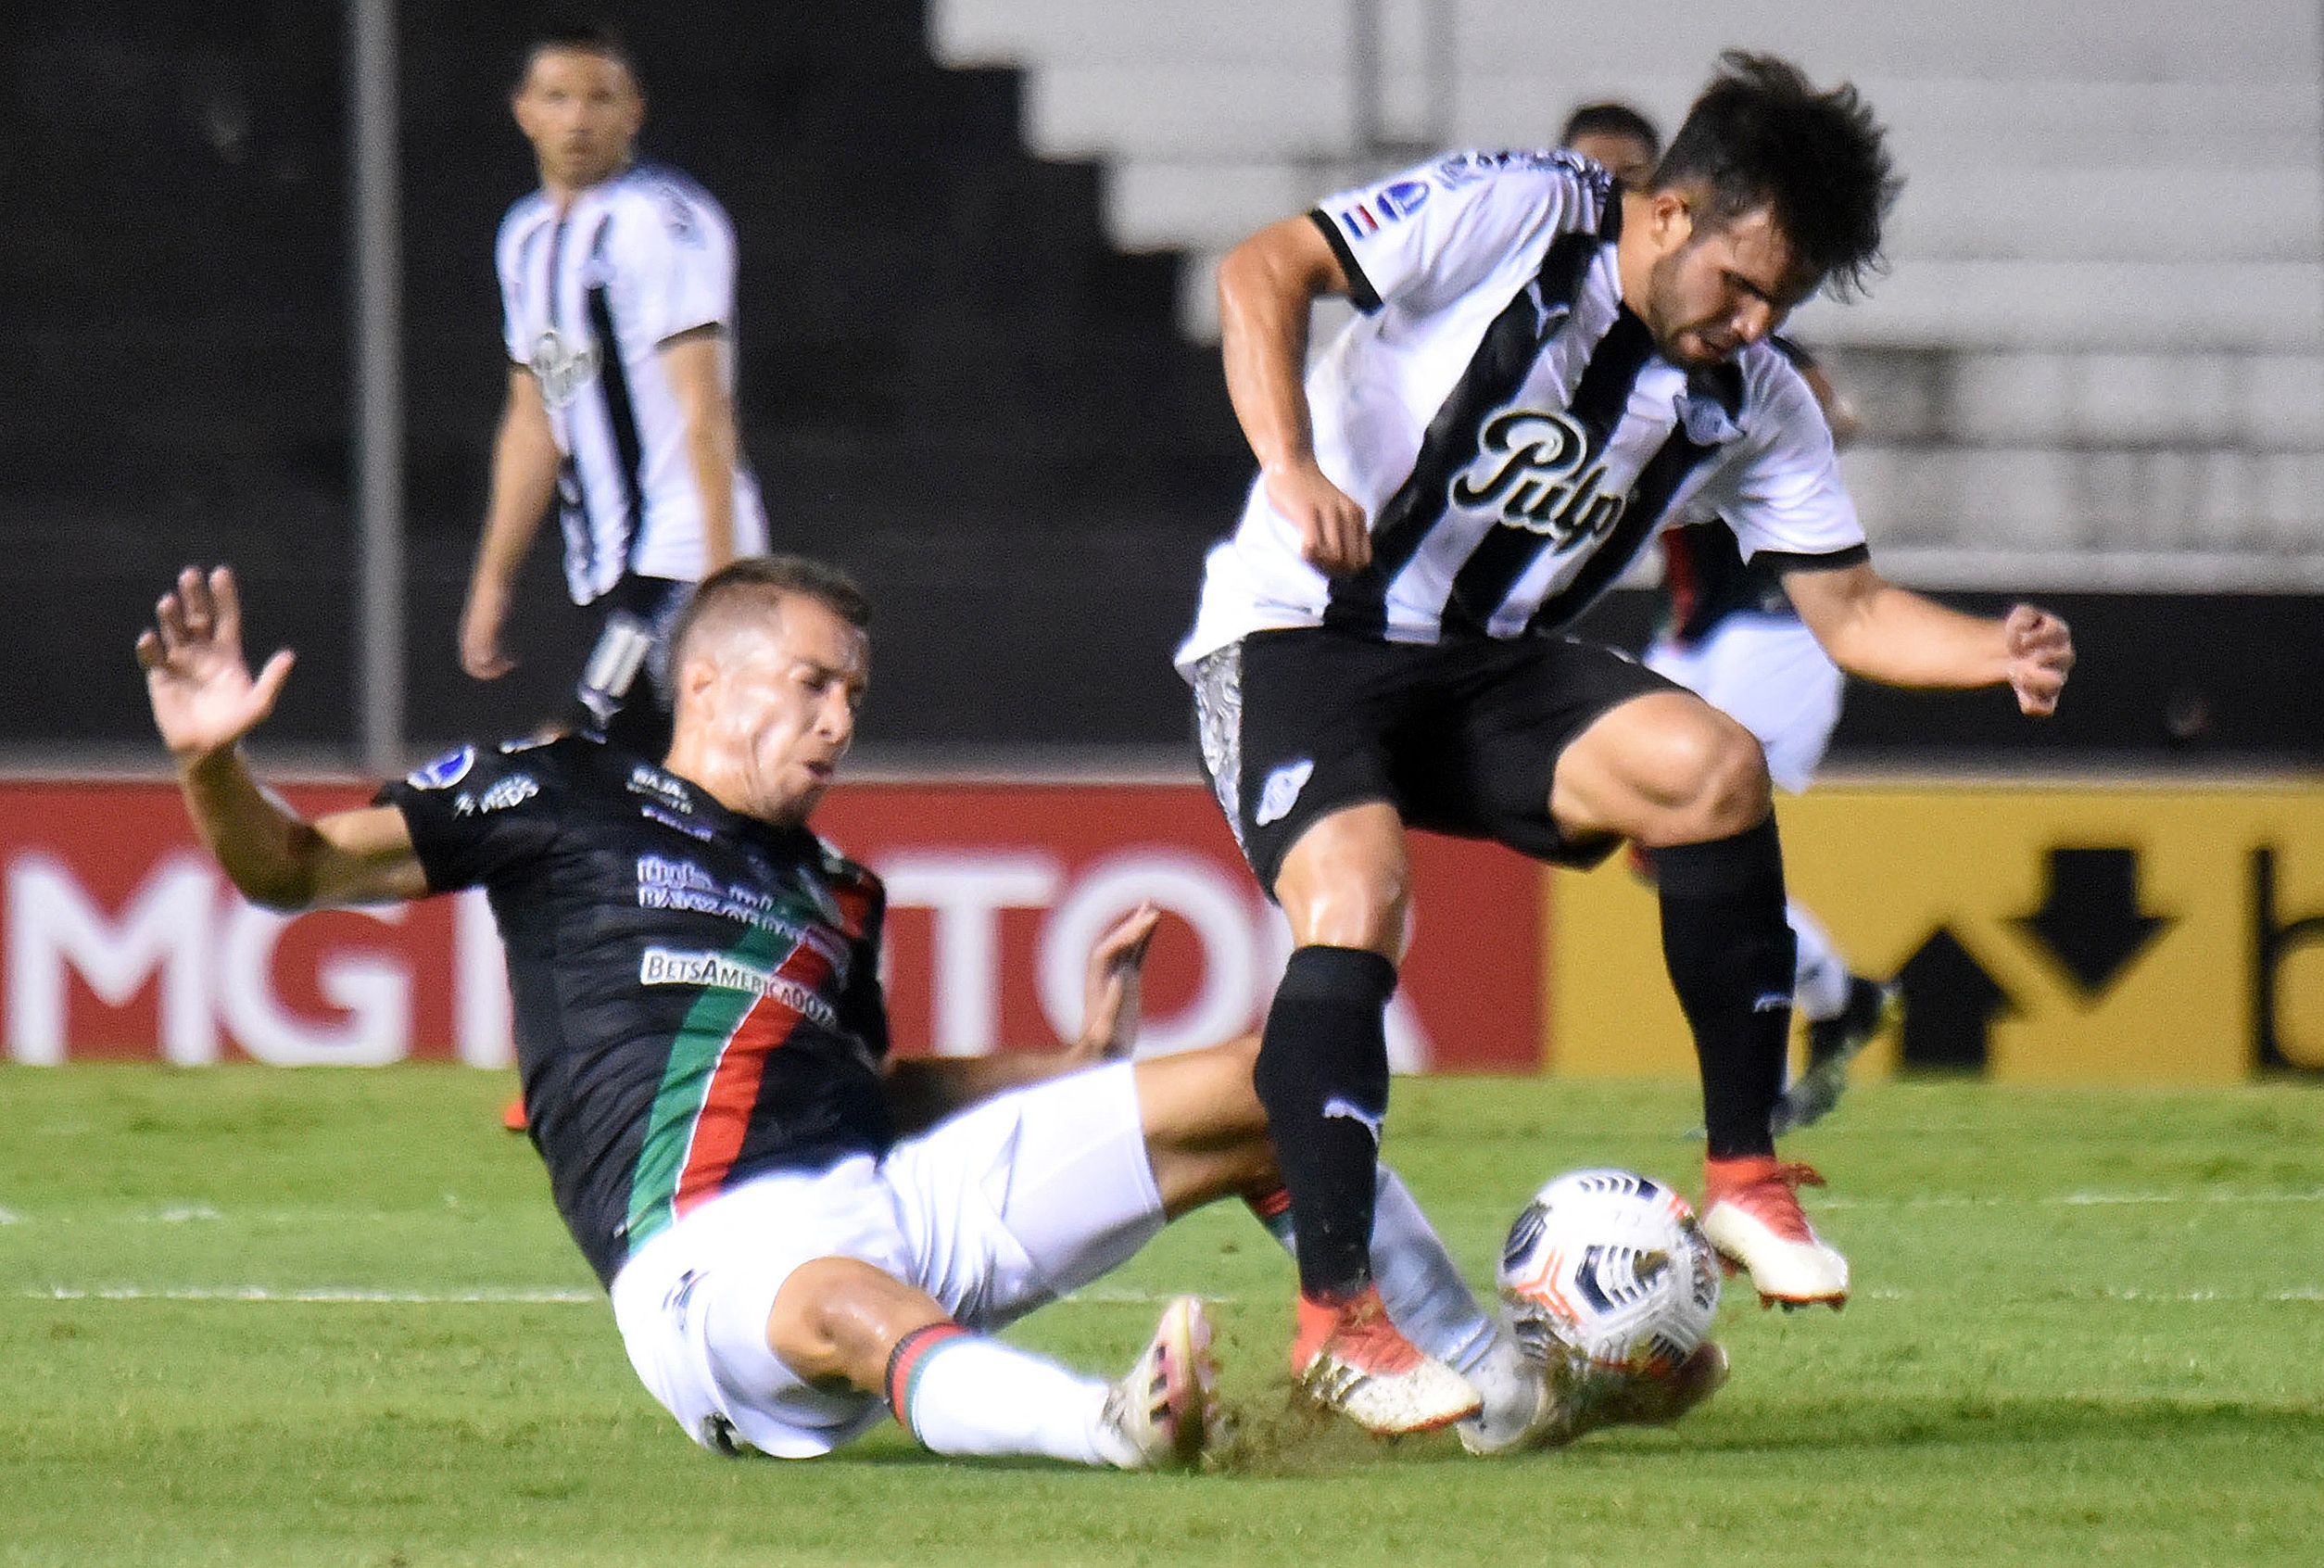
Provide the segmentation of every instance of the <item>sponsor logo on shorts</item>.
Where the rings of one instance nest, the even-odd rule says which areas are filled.
[[[836,1028],[837,1018],[833,1008],[815,991],[783,976],[735,960],[724,954],[649,947],[642,956],[639,972],[640,984],[682,986],[740,992],[771,998],[825,1028]]]
[[[1313,759],[1302,759],[1277,768],[1269,775],[1263,784],[1254,815],[1255,826],[1265,827],[1282,819],[1289,814],[1314,770]]]
[[[1754,1000],[1753,1013],[1789,1012],[1793,1004],[1792,994],[1786,992],[1771,992],[1762,993]]]

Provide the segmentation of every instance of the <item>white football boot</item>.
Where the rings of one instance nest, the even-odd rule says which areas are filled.
[[[1212,1329],[1204,1303],[1192,1296],[1179,1296],[1166,1305],[1153,1337],[1128,1373],[1110,1387],[1101,1418],[1100,1446],[1112,1463],[1122,1469],[1194,1469],[1206,1450],[1225,1440],[1226,1423],[1218,1399],[1218,1368],[1211,1351]]]
[[[1378,1435],[1399,1435],[1435,1430],[1478,1413],[1484,1403],[1476,1389],[1454,1369],[1417,1349],[1391,1321],[1376,1288],[1368,1286],[1354,1301],[1333,1308],[1301,1296],[1298,1304],[1298,1324],[1291,1357],[1294,1377],[1309,1396]]]
[[[1794,1190],[1798,1185],[1823,1185],[1822,1179],[1806,1165],[1780,1163],[1773,1155],[1707,1160],[1701,1233],[1730,1264],[1748,1272],[1765,1307],[1781,1304],[1789,1309],[1819,1303],[1840,1309],[1850,1293],[1850,1271],[1846,1258],[1819,1237],[1806,1220]]]

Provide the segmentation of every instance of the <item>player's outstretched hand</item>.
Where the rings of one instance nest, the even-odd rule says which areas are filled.
[[[234,745],[271,713],[295,659],[288,650],[275,651],[254,679],[244,658],[238,595],[231,570],[221,566],[206,575],[191,565],[181,572],[174,588],[158,601],[155,627],[143,633],[136,643],[136,658],[145,671],[157,729],[182,766],[190,766]]]
[[[1303,558],[1328,575],[1345,575],[1362,570],[1371,560],[1370,537],[1364,508],[1338,488],[1311,460],[1271,465],[1262,472],[1269,502],[1300,529]]]
[[[2064,619],[2031,605],[2014,606],[2003,620],[2009,682],[2025,714],[2045,716],[2054,712],[2075,657],[2069,628]]]
[[[1084,1019],[1081,1033],[1072,1047],[1073,1055],[1094,1062],[1126,1057],[1133,1047],[1141,1020],[1143,966],[1161,912],[1149,901],[1118,920],[1102,935],[1092,950],[1086,973]]]

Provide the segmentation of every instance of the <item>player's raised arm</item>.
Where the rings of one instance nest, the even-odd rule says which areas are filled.
[[[334,814],[309,823],[255,781],[240,752],[240,743],[272,711],[294,661],[288,650],[275,652],[254,678],[244,657],[237,591],[231,571],[221,567],[206,574],[188,566],[157,605],[156,626],[139,637],[135,652],[145,676],[157,728],[173,756],[189,816],[206,845],[238,889],[253,902],[279,909],[413,899],[430,891],[399,811],[379,807]]]
[[[1225,377],[1234,411],[1259,465],[1271,504],[1301,530],[1304,558],[1325,573],[1339,575],[1359,570],[1370,562],[1370,547],[1365,510],[1325,475],[1316,462],[1304,376],[1310,308],[1320,295],[1348,293],[1351,281],[1328,242],[1311,221],[1304,216],[1277,221],[1244,239],[1222,259],[1218,282]]]
[[[1893,686],[1963,689],[2007,683],[2027,715],[2046,715],[2054,711],[2075,657],[2069,629],[2061,618],[2030,605],[2017,605],[2000,620],[1968,615],[1888,582],[1864,563],[1843,568],[1787,572],[1783,585],[1795,608],[1838,665],[1863,678]]]

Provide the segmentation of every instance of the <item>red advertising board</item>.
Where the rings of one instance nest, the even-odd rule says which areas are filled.
[[[398,909],[325,912],[286,920],[244,903],[200,851],[166,782],[0,783],[0,1013],[10,1059],[42,1063],[95,1058],[369,1064],[433,1056],[493,1066],[509,1060],[506,990],[488,910],[474,893]],[[1258,894],[1210,800],[1197,785],[869,783],[842,786],[817,815],[818,830],[888,879],[891,909],[886,978],[899,1049],[967,1054],[1052,1040],[1078,1025],[1082,960],[1095,933],[1144,898],[1167,915],[1149,960],[1144,1049],[1198,1044],[1257,1026],[1289,949],[1282,920]],[[1542,1061],[1539,980],[1543,885],[1538,870],[1503,850],[1421,836],[1414,841],[1418,917],[1404,985],[1390,1014],[1391,1054],[1401,1069],[1534,1070]],[[309,813],[362,802],[363,790],[319,785],[285,792]]]

